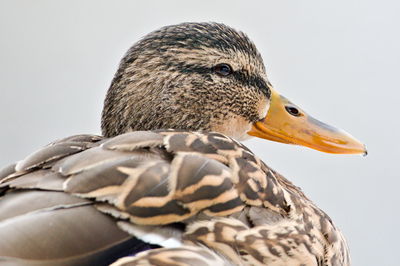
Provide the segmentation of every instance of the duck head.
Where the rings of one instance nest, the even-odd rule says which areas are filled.
[[[118,70],[107,93],[102,116],[102,132],[107,138],[134,130],[176,129],[192,131],[216,131],[239,140],[243,140],[253,136],[280,142],[305,146],[324,152],[349,154],[366,153],[365,146],[347,133],[319,121],[306,114],[303,110],[275,91],[268,80],[262,58],[255,46],[245,34],[220,23],[184,23],[164,27],[147,35],[131,47],[122,59]]]

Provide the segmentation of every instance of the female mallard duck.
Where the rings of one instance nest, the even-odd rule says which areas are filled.
[[[146,36],[132,47],[123,58],[106,97],[102,118],[103,136],[79,135],[54,142],[21,161],[0,171],[0,261],[5,265],[106,265],[124,256],[137,254],[117,260],[116,265],[349,265],[348,251],[344,238],[327,215],[312,203],[297,187],[267,166],[238,141],[254,136],[286,143],[297,144],[332,153],[365,153],[365,147],[349,135],[312,118],[288,100],[275,92],[267,79],[262,59],[255,46],[246,35],[222,24],[212,23],[185,23],[165,27]]]

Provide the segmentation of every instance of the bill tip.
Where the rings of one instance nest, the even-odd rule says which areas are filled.
[[[366,145],[364,145],[364,150],[363,157],[366,157],[368,155],[368,151],[366,147]]]

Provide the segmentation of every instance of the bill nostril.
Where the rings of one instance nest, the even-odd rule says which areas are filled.
[[[297,108],[293,106],[285,106],[286,111],[293,116],[297,116],[295,117],[301,116],[301,113],[298,108]]]

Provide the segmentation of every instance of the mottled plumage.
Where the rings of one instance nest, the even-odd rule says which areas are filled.
[[[184,265],[349,265],[349,255],[345,239],[328,216],[308,199],[299,188],[270,168],[238,141],[247,138],[252,125],[266,116],[270,104],[272,88],[267,79],[262,59],[254,45],[247,36],[224,25],[215,23],[185,23],[163,28],[146,36],[129,50],[123,59],[106,96],[102,122],[103,136],[87,135],[72,136],[52,143],[20,161],[0,171],[0,263],[7,265],[108,265]],[[233,73],[226,77],[217,74],[214,67],[221,63],[230,64]]]
[[[188,248],[188,253],[193,252],[190,246],[199,244],[219,253],[220,259],[229,264],[242,264],[259,265],[273,262],[277,265],[304,261],[308,265],[347,265],[347,249],[342,236],[327,216],[305,197],[301,191],[277,173],[269,168],[245,147],[234,140],[217,133],[206,134],[170,131],[144,132],[139,131],[125,134],[108,140],[97,136],[78,136],[59,141],[38,151],[16,165],[18,171],[4,175],[1,187],[9,190],[0,203],[7,222],[0,223],[2,239],[12,239],[13,245],[20,246],[28,245],[23,233],[32,231],[32,227],[41,232],[47,232],[49,223],[54,225],[63,238],[62,245],[67,247],[76,242],[85,242],[88,236],[92,237],[90,229],[104,230],[106,241],[97,245],[117,245],[124,241],[129,241],[130,223],[138,225],[166,225],[182,221],[186,229],[181,231],[172,226],[169,230],[185,243],[180,247],[162,250],[166,252]],[[60,221],[58,216],[53,214],[55,210],[70,216],[72,220],[85,225],[83,229],[87,234],[69,229],[69,238],[64,237],[65,231],[60,228],[65,221]],[[39,216],[29,222],[30,226],[22,229],[21,238],[16,239],[15,226],[28,216]],[[89,241],[85,250],[72,250],[70,256],[86,256],[87,249],[94,248]],[[5,256],[4,252],[13,247],[6,240],[0,243],[0,256]],[[160,251],[152,251],[137,257],[160,255]],[[45,254],[59,259],[55,251],[47,250]],[[84,214],[93,215],[92,221],[81,220]],[[24,259],[35,259],[29,254],[19,254]],[[96,213],[95,209],[111,216]],[[23,211],[16,206],[26,206]],[[59,244],[58,239],[51,240]]]
[[[262,59],[256,48],[246,35],[221,24],[195,23],[185,23],[180,25],[165,27],[146,36],[130,49],[121,61],[119,69],[116,74],[107,95],[103,112],[102,127],[104,136],[110,137],[132,130],[149,130],[170,128],[188,130],[218,131],[224,133],[229,130],[224,127],[235,127],[234,123],[226,124],[226,119],[244,119],[246,129],[250,124],[263,118],[266,113],[266,97],[271,94]],[[230,77],[220,77],[213,72],[213,67],[219,63],[227,63],[231,65],[234,71]]]

